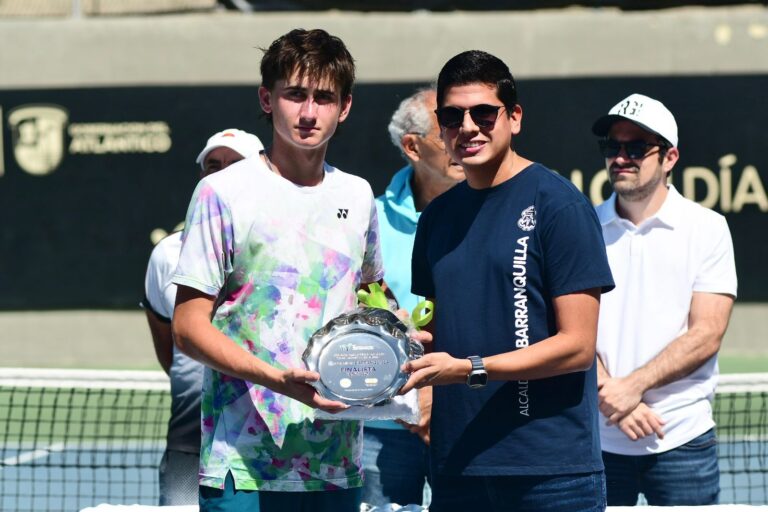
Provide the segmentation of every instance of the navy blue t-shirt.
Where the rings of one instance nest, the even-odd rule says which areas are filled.
[[[490,189],[474,190],[463,182],[434,200],[423,213],[418,224],[412,261],[413,293],[435,299],[435,351],[448,353],[458,358],[476,355],[484,357],[520,349],[557,334],[552,298],[592,288],[613,289],[613,283],[597,216],[585,196],[568,181],[540,164],[532,164],[509,180]],[[599,441],[596,372],[594,365],[589,371],[530,381],[491,381],[480,390],[461,384],[434,387],[431,438],[432,463],[439,473],[473,475],[539,475],[595,472],[603,468]]]

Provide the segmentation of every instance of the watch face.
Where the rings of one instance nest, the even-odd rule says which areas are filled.
[[[484,387],[487,383],[487,373],[484,371],[480,371],[478,372],[474,372],[469,375],[468,379],[468,383],[469,387],[474,388]]]

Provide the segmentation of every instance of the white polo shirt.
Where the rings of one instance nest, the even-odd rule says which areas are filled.
[[[617,215],[615,205],[616,193],[596,208],[602,227],[609,262],[617,288],[601,297],[597,344],[597,351],[609,374],[614,377],[623,377],[645,364],[688,329],[688,318],[693,292],[723,293],[736,296],[737,282],[731,236],[724,217],[683,197],[670,184],[667,198],[657,214],[637,226]],[[602,449],[607,452],[629,455],[643,455],[662,452],[678,447],[713,427],[711,403],[717,381],[718,369],[716,355],[683,379],[646,392],[642,400],[665,420],[665,437],[661,441],[655,434],[633,442],[616,426],[606,426],[604,416],[599,419]]]

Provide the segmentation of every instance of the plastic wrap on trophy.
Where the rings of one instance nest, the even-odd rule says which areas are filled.
[[[312,335],[302,358],[307,368],[320,374],[320,379],[315,385],[319,393],[326,398],[343,402],[350,405],[370,406],[383,404],[390,400],[407,381],[408,376],[401,371],[401,366],[409,360],[421,357],[425,351],[419,341],[411,340],[407,335],[407,328],[391,311],[375,308],[359,308],[332,320]]]

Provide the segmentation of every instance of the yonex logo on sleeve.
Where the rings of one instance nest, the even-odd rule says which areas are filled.
[[[346,219],[348,215],[348,209],[338,209],[337,218],[342,219]]]

